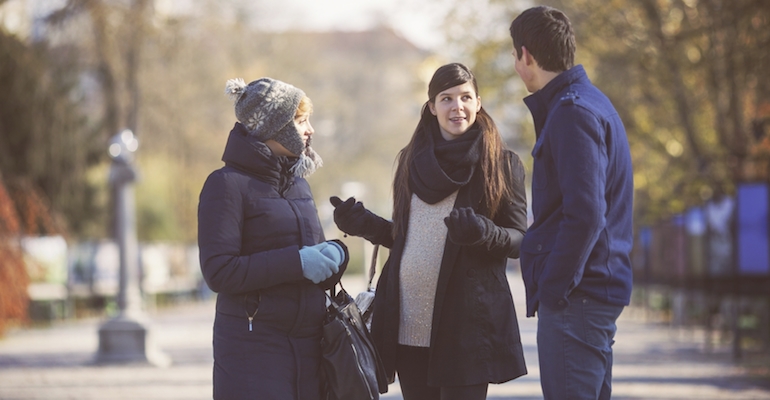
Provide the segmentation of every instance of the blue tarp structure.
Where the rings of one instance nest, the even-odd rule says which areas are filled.
[[[770,203],[768,195],[768,185],[764,183],[746,183],[738,186],[737,191],[736,229],[737,261],[737,274],[742,275],[770,275],[770,244],[769,231],[770,215],[769,211]]]

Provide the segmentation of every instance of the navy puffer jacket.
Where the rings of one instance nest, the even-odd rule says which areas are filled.
[[[338,281],[347,264],[347,249],[346,260],[338,274],[317,286],[303,277],[299,251],[300,247],[324,242],[324,236],[310,188],[306,180],[292,175],[289,170],[295,159],[274,156],[266,145],[250,136],[243,125],[237,122],[230,134],[223,158],[226,165],[209,176],[201,192],[198,214],[198,239],[203,277],[211,289],[218,293],[213,336],[214,358],[214,399],[320,399],[322,391],[320,375],[320,341],[325,309],[325,290]]]

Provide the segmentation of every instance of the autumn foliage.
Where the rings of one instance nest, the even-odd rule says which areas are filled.
[[[23,321],[26,317],[28,300],[27,295],[28,277],[24,265],[21,251],[17,239],[22,229],[16,208],[2,180],[0,180],[0,335],[4,332],[7,324],[12,321]]]
[[[11,183],[5,182],[0,176],[0,336],[10,324],[26,322],[29,299],[27,292],[29,277],[26,270],[19,242],[19,238],[24,235],[49,234],[61,233],[51,217],[50,209],[39,192],[34,186],[22,179]]]

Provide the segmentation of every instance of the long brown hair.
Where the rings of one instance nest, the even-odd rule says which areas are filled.
[[[443,90],[469,82],[473,85],[474,90],[478,95],[478,87],[475,77],[467,67],[457,62],[440,67],[434,74],[429,84],[428,93],[429,100],[423,105],[420,120],[408,144],[400,151],[396,161],[397,165],[393,188],[394,201],[393,212],[393,235],[405,235],[412,194],[409,184],[409,168],[417,150],[426,140],[425,136],[429,132],[423,128],[437,119],[429,110],[428,103],[435,103],[436,96]],[[482,137],[480,166],[483,178],[482,212],[490,218],[494,218],[505,198],[510,196],[512,189],[508,184],[510,177],[509,164],[504,155],[505,146],[493,119],[482,107],[477,114],[475,125],[481,130]]]

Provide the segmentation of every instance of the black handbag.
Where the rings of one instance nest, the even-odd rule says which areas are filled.
[[[383,365],[359,310],[354,300],[344,289],[340,283],[340,291],[335,294],[333,287],[329,296],[330,304],[327,309],[327,317],[323,328],[322,349],[322,366],[326,376],[327,392],[327,400],[374,400],[379,399],[380,382],[387,386],[387,379]]]

